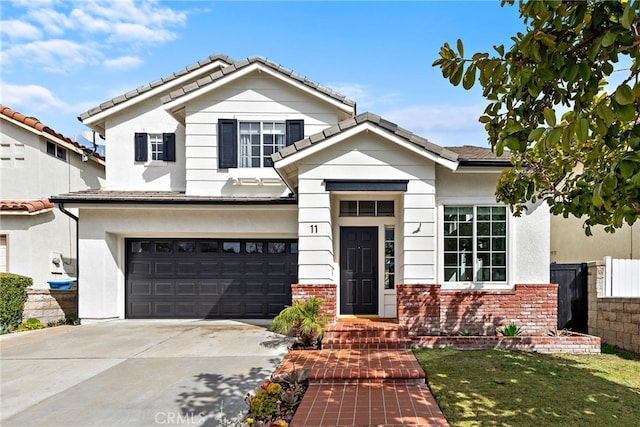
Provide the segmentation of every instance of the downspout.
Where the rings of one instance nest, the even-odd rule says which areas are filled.
[[[67,210],[65,208],[63,203],[58,203],[58,207],[61,212],[68,216],[75,221],[76,227],[76,273],[75,271],[76,279],[76,319],[75,324],[80,324],[79,311],[79,288],[80,290],[79,281],[79,218],[75,215]]]

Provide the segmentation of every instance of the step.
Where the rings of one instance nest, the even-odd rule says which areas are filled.
[[[324,338],[322,342],[322,348],[330,350],[347,349],[360,349],[383,350],[400,350],[411,349],[413,340],[409,338],[395,338],[391,339],[387,338],[370,337],[356,338],[350,338],[336,337],[334,338]]]

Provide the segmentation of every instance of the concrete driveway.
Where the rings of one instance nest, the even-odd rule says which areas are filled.
[[[1,367],[0,423],[3,427],[50,426],[150,426],[167,425],[216,426],[223,425],[221,418],[231,419],[246,411],[245,394],[256,390],[282,360],[290,340],[268,331],[266,327],[239,321],[180,320],[168,321],[159,320],[149,321],[125,320],[78,326],[66,326],[0,336]]]

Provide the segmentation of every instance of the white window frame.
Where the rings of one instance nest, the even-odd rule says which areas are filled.
[[[274,143],[268,145],[274,146],[274,153],[282,149],[286,146],[286,122],[275,120],[238,120],[238,168],[245,169],[255,169],[272,167],[269,165],[265,165],[265,146],[264,135],[274,135]],[[259,135],[259,166],[252,166],[251,164],[254,157],[251,152],[247,155],[243,155],[243,147],[242,138],[247,135]],[[242,127],[247,124],[252,125],[259,125],[258,133],[242,133]],[[282,140],[281,144],[275,144],[276,136],[281,136]],[[275,126],[281,126],[283,131],[279,132]],[[253,146],[249,144],[249,149]]]
[[[459,289],[476,289],[480,290],[485,289],[512,289],[514,281],[514,257],[511,249],[515,247],[513,240],[515,233],[511,214],[508,208],[503,204],[496,203],[495,199],[479,198],[466,199],[456,198],[446,198],[438,201],[437,209],[438,233],[438,281],[444,289],[458,290]],[[445,207],[472,207],[474,212],[473,225],[473,255],[476,254],[477,236],[477,218],[476,213],[478,207],[501,207],[505,208],[506,218],[505,217],[506,227],[505,245],[506,247],[506,281],[476,281],[476,271],[477,267],[474,256],[474,272],[472,281],[445,281],[444,252],[444,240],[445,235],[444,220],[444,213]]]
[[[163,133],[147,133],[147,138],[150,162],[160,162],[164,161],[164,148]]]

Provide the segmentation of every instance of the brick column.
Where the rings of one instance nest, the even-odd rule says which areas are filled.
[[[396,284],[397,300],[397,315],[399,323],[408,325],[410,335],[437,335],[440,333],[441,289],[441,285],[411,284]]]
[[[313,297],[319,297],[324,300],[322,308],[326,312],[331,316],[331,321],[335,320],[337,316],[337,284],[292,284],[292,301],[306,301]]]

